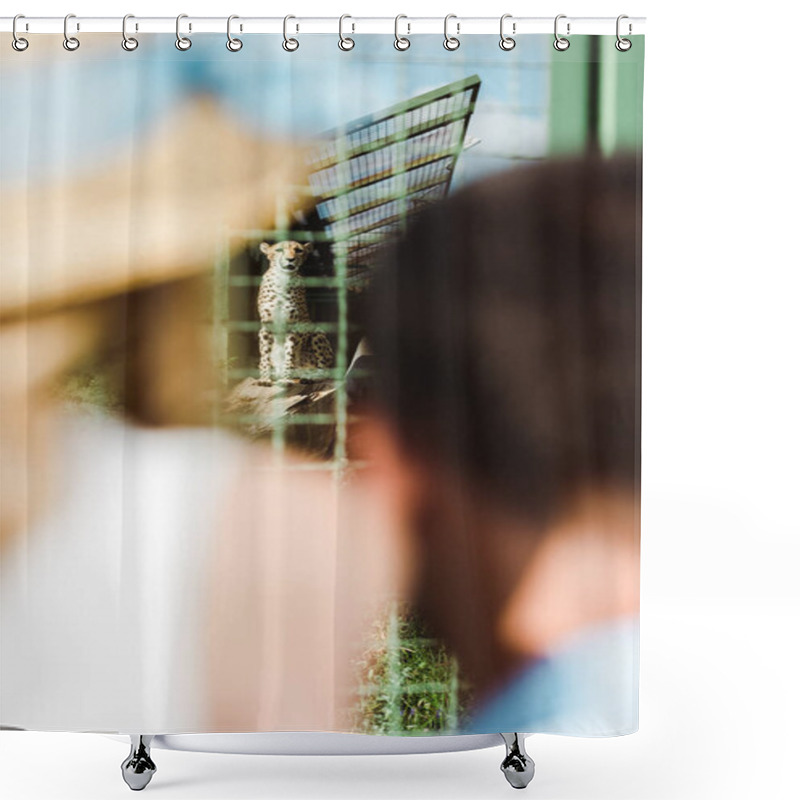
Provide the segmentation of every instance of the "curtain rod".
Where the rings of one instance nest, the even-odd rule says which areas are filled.
[[[397,29],[401,35],[428,34],[444,35],[445,17],[358,17],[346,15],[341,28],[345,35],[372,34],[394,34]],[[562,35],[614,35],[617,30],[617,17],[572,17],[560,15],[559,30]],[[450,17],[447,31],[458,36],[476,34],[500,34],[500,15],[493,17]],[[287,19],[288,33],[293,34],[337,34],[341,31],[339,17],[317,17],[293,16]],[[507,15],[502,29],[506,35],[553,34],[555,17],[515,17]],[[238,34],[283,34],[285,17],[242,17],[234,18],[231,29]],[[122,33],[122,17],[91,17],[71,16],[69,22],[70,33]],[[135,17],[128,17],[127,33],[176,33],[176,17]],[[17,34],[64,33],[64,17],[22,17],[17,20]],[[185,16],[181,21],[182,34],[227,33],[228,17],[207,17]],[[622,34],[626,36],[644,34],[645,17],[628,17],[623,20]],[[0,31],[10,33],[13,28],[13,17],[0,17]]]

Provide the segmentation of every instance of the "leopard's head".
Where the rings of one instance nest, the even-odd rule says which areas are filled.
[[[271,245],[266,242],[261,243],[260,250],[267,256],[270,266],[289,273],[296,273],[306,261],[314,247],[313,243],[302,244],[292,240],[286,240]]]

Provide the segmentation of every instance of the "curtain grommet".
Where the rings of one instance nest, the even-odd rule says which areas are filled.
[[[500,19],[500,36],[499,47],[504,51],[508,52],[514,49],[516,45],[516,40],[511,36],[506,35],[504,30],[505,20],[508,19],[512,19],[512,14],[503,14]],[[512,22],[512,33],[515,33],[515,23]]]
[[[127,34],[127,23],[129,19],[135,19],[134,15],[130,14],[126,14],[123,18],[122,25],[122,39],[121,46],[126,52],[131,52],[137,49],[139,45],[138,39]]]
[[[395,39],[394,44],[395,49],[399,51],[405,51],[409,49],[411,45],[410,39],[406,37],[401,37],[399,33],[399,23],[400,19],[407,19],[407,15],[401,14],[402,15],[397,15],[395,19],[394,32]],[[409,27],[409,33],[410,31],[410,25]]]
[[[443,45],[446,50],[452,52],[458,49],[461,43],[457,36],[451,36],[448,32],[448,23],[450,19],[457,19],[456,14],[448,14],[444,19],[444,38]],[[460,23],[456,22],[456,34],[460,33]]]
[[[70,19],[76,19],[76,14],[67,14],[64,19],[64,39],[62,45],[66,51],[73,52],[79,48],[80,42],[78,38],[74,36],[70,36],[68,30],[68,23]],[[76,30],[79,30],[79,26],[76,25]]]
[[[191,39],[182,35],[180,31],[180,23],[182,19],[188,18],[188,14],[179,14],[176,19],[176,40],[175,45],[178,50],[184,52],[190,49],[192,45]]]
[[[19,19],[25,19],[24,15],[19,14],[14,16],[12,24],[12,48],[18,52],[23,52],[29,47],[29,41],[23,37],[19,37],[17,33],[17,23]]]
[[[560,35],[558,29],[559,21],[562,19],[567,19],[567,15],[560,14],[555,17],[554,26],[554,37],[553,47],[559,52],[564,52],[569,48],[570,42],[568,38]],[[570,35],[571,29],[571,24],[567,21],[567,35]]]
[[[344,20],[347,19],[352,19],[351,15],[345,14],[339,18],[339,37],[338,46],[343,52],[348,52],[354,49],[355,43],[353,38],[344,36],[343,28]],[[351,32],[354,31],[354,24],[351,24]]]
[[[226,33],[227,35],[226,48],[231,52],[239,52],[243,47],[243,43],[241,39],[232,36],[231,29],[231,24],[234,19],[239,19],[239,15],[229,15],[227,22],[227,29]]]

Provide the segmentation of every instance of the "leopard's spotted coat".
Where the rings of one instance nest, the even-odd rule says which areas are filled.
[[[308,309],[305,289],[299,277],[299,271],[313,248],[312,244],[303,244],[293,241],[282,241],[273,245],[263,242],[259,249],[267,256],[268,266],[260,285],[257,304],[259,318],[262,324],[259,333],[259,383],[264,385],[295,380],[308,381],[322,376],[335,365],[334,353],[328,338],[322,331],[309,329],[312,321]],[[296,329],[299,323],[303,329]]]

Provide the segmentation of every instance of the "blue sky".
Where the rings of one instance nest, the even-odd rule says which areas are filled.
[[[196,37],[189,52],[177,52],[171,34],[142,36],[139,49],[132,53],[123,51],[116,36],[94,38],[72,54],[57,48],[41,48],[41,53],[58,51],[50,59],[36,53],[37,38],[21,62],[5,61],[0,82],[0,174],[4,181],[79,170],[106,158],[113,159],[116,146],[168,114],[176,112],[192,91],[212,94],[242,124],[274,136],[306,138],[476,72],[483,79],[469,135],[481,141],[463,155],[456,176],[457,183],[491,170],[512,165],[517,158],[542,156],[546,148],[550,37],[529,37],[512,52],[501,51],[494,35],[466,37],[456,52],[445,51],[440,36],[413,36],[411,50],[398,53],[386,35],[359,35],[355,49],[345,54],[338,49],[336,35],[301,36],[301,47],[294,53],[283,52],[279,35],[245,36],[245,46],[238,54],[226,51],[224,35],[206,34]]]

